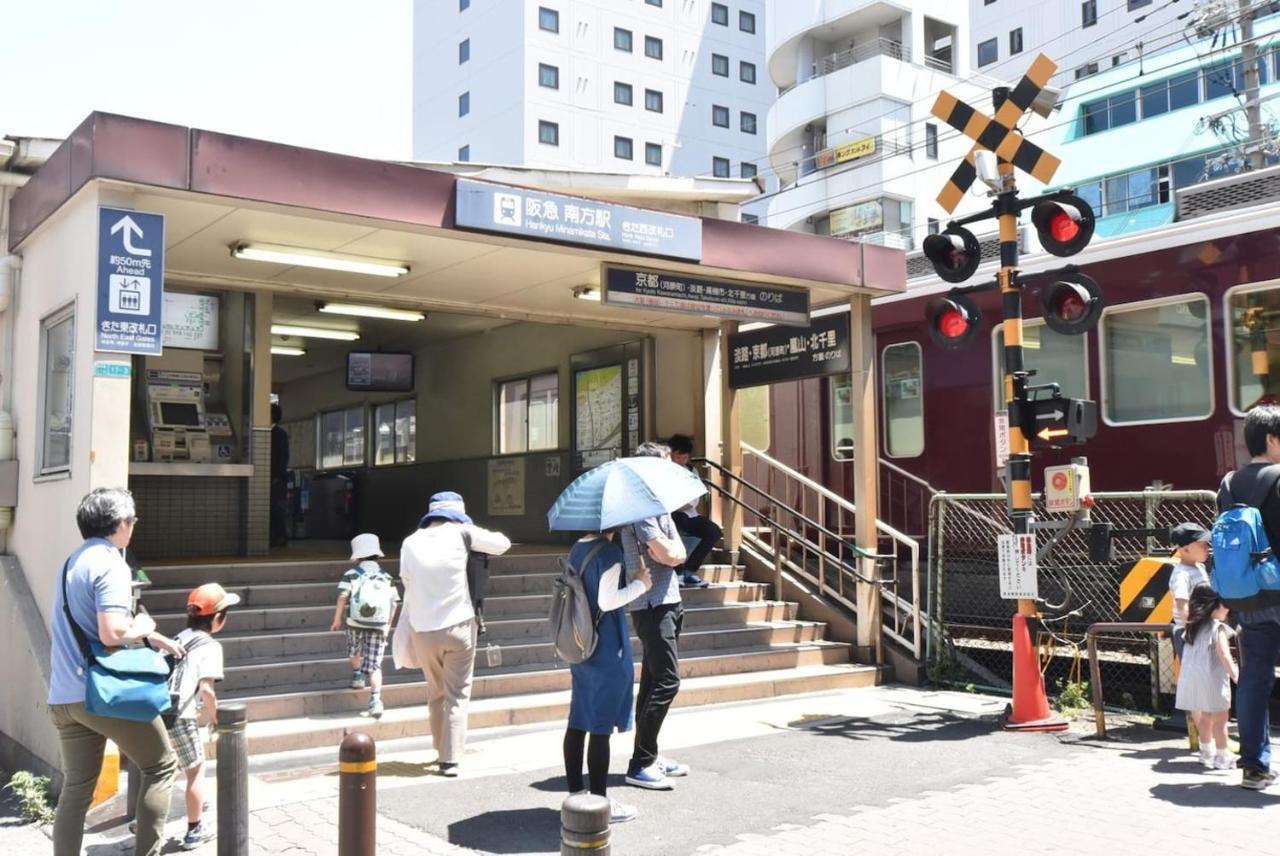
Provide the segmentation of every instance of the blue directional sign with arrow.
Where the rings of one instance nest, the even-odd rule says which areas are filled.
[[[162,352],[164,255],[164,215],[103,207],[99,209],[98,289],[95,350],[105,352],[158,355]]]

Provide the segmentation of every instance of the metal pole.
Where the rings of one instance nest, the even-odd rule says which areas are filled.
[[[609,800],[605,797],[593,794],[577,794],[569,796],[561,805],[561,856],[583,856],[588,853],[594,856],[610,856],[611,851],[610,810]]]
[[[1097,654],[1097,638],[1092,628],[1087,633],[1087,650],[1089,659],[1092,702],[1094,712],[1096,736],[1106,738],[1106,725],[1103,702],[1100,667]]]
[[[352,732],[345,736],[340,746],[339,759],[338,856],[376,856],[376,784],[377,776],[376,747],[372,737],[362,732]]]
[[[249,852],[248,816],[248,776],[246,727],[247,713],[244,703],[218,704],[217,712],[216,781],[217,803],[217,856],[246,856]]]
[[[1254,14],[1251,8],[1251,0],[1238,0],[1241,30],[1242,61],[1245,87],[1245,109],[1248,127],[1247,156],[1250,170],[1261,170],[1264,165],[1264,158],[1262,149],[1263,133],[1259,95],[1260,77],[1258,65],[1258,53],[1253,30]]]

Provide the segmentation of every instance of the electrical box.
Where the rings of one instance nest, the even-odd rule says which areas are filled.
[[[1046,511],[1052,513],[1074,513],[1080,510],[1083,502],[1090,492],[1089,470],[1087,466],[1075,463],[1062,466],[1045,468],[1044,497]]]

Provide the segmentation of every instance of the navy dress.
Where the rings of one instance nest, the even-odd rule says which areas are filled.
[[[634,664],[625,606],[602,614],[597,627],[597,646],[592,656],[582,663],[571,665],[572,689],[568,727],[593,734],[609,735],[616,729],[623,732],[631,730],[634,721],[633,700]],[[594,611],[598,609],[598,589],[603,575],[612,565],[623,563],[623,552],[616,543],[607,542],[583,571],[583,582]],[[576,568],[596,546],[598,539],[577,541],[570,553],[570,559]],[[619,587],[625,587],[626,575],[619,574]]]

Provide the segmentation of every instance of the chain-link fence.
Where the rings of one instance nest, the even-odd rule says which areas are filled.
[[[1214,493],[1207,491],[1165,491],[1094,493],[1090,521],[1113,526],[1114,563],[1096,563],[1090,559],[1087,527],[1078,527],[1064,534],[1039,564],[1038,585],[1044,626],[1038,636],[1048,692],[1052,695],[1075,692],[1071,686],[1089,680],[1084,634],[1092,623],[1121,621],[1120,584],[1139,557],[1169,555],[1163,537],[1132,530],[1166,531],[1175,524],[1190,521],[1209,528],[1216,513]],[[1016,602],[1000,598],[996,536],[1010,532],[1004,494],[938,494],[930,505],[927,595],[929,619],[928,654],[934,677],[938,681],[1006,686],[1011,680],[1012,642],[1011,619]],[[1098,639],[1106,703],[1133,709],[1157,711],[1170,707],[1174,684],[1170,640],[1146,634],[1111,634]],[[1042,497],[1036,496],[1036,520],[1063,517],[1045,512]],[[1042,547],[1052,535],[1051,529],[1037,532],[1037,543]]]

